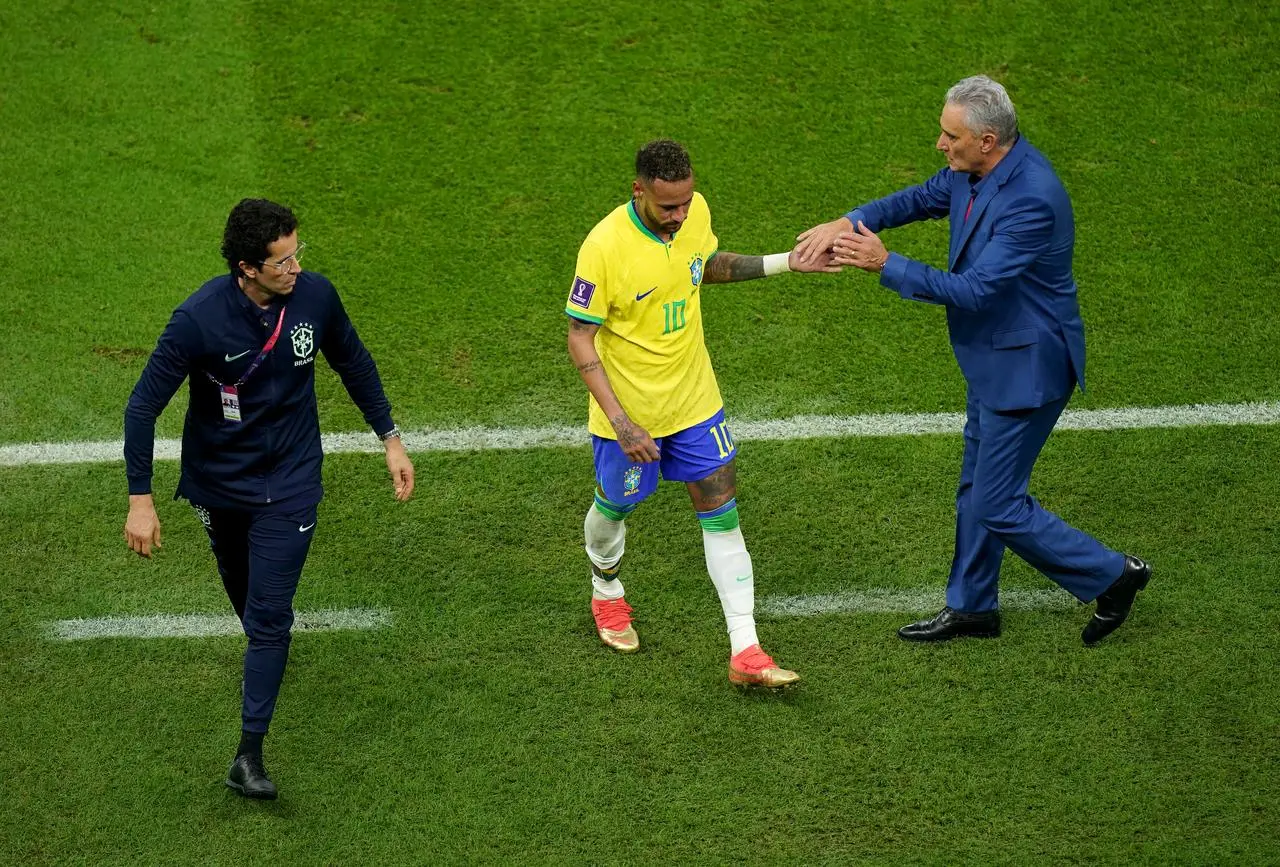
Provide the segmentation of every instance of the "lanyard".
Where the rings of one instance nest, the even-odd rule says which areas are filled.
[[[287,308],[282,306],[277,323],[273,332],[250,365],[231,388],[238,389],[257,369],[276,344],[280,333]],[[215,384],[221,387],[226,387],[211,374],[205,371],[207,377]]]

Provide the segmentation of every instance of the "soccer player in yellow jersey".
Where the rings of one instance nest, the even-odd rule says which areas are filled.
[[[719,251],[706,200],[694,191],[694,177],[688,153],[676,142],[661,139],[645,145],[637,154],[632,196],[594,227],[581,247],[565,312],[570,318],[568,350],[589,390],[589,428],[593,443],[597,492],[585,520],[586,552],[592,567],[592,610],[601,641],[621,653],[637,651],[639,643],[619,576],[627,515],[656,488],[659,477],[686,483],[702,529],[707,569],[721,601],[730,638],[729,681],[777,688],[799,680],[799,674],[779,667],[760,647],[755,628],[752,564],[741,533],[735,497],[735,446],[725,420],[723,404],[704,340],[699,294],[703,284],[741,281],[789,271],[839,271],[826,253],[802,263],[794,252],[755,257]]]

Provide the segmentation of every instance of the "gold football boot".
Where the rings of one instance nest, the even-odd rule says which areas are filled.
[[[623,598],[612,600],[593,599],[591,604],[592,612],[600,639],[606,646],[621,653],[631,653],[637,651],[639,647],[638,635],[631,622],[631,608]]]
[[[772,688],[786,686],[800,680],[800,675],[793,671],[780,668],[769,655],[764,652],[759,644],[755,644],[730,658],[728,675],[730,682],[739,685],[754,685]]]

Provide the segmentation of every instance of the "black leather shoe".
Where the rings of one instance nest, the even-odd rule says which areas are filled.
[[[265,771],[261,755],[251,754],[243,754],[237,756],[230,768],[225,782],[227,786],[235,790],[245,797],[257,799],[273,800],[278,797],[277,788]]]
[[[942,641],[964,636],[981,637],[998,637],[1000,633],[1000,615],[997,610],[973,613],[967,613],[944,607],[938,614],[931,618],[907,625],[898,630],[899,637],[905,640],[922,642],[933,641]]]
[[[1120,626],[1128,617],[1138,592],[1146,587],[1151,577],[1152,570],[1150,565],[1137,557],[1126,554],[1124,568],[1121,575],[1109,588],[1097,597],[1095,614],[1083,629],[1081,637],[1086,647],[1096,644]]]

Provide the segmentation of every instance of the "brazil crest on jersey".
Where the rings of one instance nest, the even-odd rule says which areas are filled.
[[[718,241],[712,230],[708,206],[702,196],[695,192],[685,222],[670,242],[664,242],[644,225],[631,202],[620,206],[593,228],[581,247],[565,312],[572,317],[601,326],[595,337],[596,348],[615,394],[631,419],[657,439],[705,421],[722,408],[723,403],[705,345],[700,306],[700,292],[705,264],[717,250]],[[616,440],[616,433],[593,395],[589,400],[589,431],[595,435]]]

